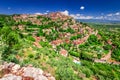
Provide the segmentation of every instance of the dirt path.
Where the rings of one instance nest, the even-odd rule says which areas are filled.
[[[103,60],[106,61],[110,59],[111,57],[112,52],[113,51],[109,50],[109,53],[99,60]]]
[[[42,47],[39,43],[40,39],[40,37],[34,36],[33,37],[35,40],[35,42],[33,42],[34,45],[39,48],[43,48]]]
[[[112,52],[110,49],[109,53],[102,58],[100,59],[95,59],[94,62],[104,63],[108,63],[106,62],[111,58],[111,54]]]
[[[94,32],[88,33],[90,34],[86,36],[82,39],[80,40],[84,42],[81,43],[84,44],[86,42],[90,35],[94,34],[97,35],[98,33],[98,31]]]
[[[111,57],[112,51],[110,50],[108,54],[102,58],[100,59],[95,59],[94,62],[99,63],[107,63],[116,65],[120,65],[120,62],[119,62],[112,60],[111,61]]]

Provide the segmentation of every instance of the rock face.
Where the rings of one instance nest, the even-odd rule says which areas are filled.
[[[3,65],[0,65],[1,70],[0,68],[1,71],[0,72],[2,72],[2,74],[0,74],[1,75],[3,75],[1,79],[0,80],[54,80],[56,79],[52,76],[51,75],[50,73],[47,73],[42,70],[38,68],[35,68],[31,65],[30,65],[26,67],[20,67],[20,65],[12,63],[3,63]]]
[[[22,80],[22,77],[21,76],[17,76],[12,74],[8,74],[6,75],[1,79],[0,80]]]

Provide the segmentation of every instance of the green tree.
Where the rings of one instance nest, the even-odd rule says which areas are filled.
[[[102,47],[106,50],[108,50],[112,49],[112,46],[108,44]]]
[[[93,33],[92,35],[90,35],[88,39],[88,43],[93,44],[97,44],[98,42],[97,35],[96,37]]]
[[[4,27],[3,26],[2,22],[0,22],[0,28]]]
[[[120,48],[117,48],[113,50],[112,57],[113,58],[118,61],[120,61]]]
[[[18,53],[17,52],[14,48],[16,47],[13,47],[17,44],[19,44],[19,41],[20,37],[18,33],[16,32],[18,31],[13,31],[10,27],[6,26],[5,26],[1,29],[0,33],[0,37],[1,35],[2,40],[4,43],[5,45],[6,43],[6,46],[3,51],[2,54],[3,61],[4,60],[13,61],[14,63],[14,59],[16,63],[17,61],[14,54]]]

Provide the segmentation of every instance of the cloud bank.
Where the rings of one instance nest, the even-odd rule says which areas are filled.
[[[90,15],[86,15],[78,13],[76,14],[69,14],[71,13],[67,10],[63,11],[61,11],[62,14],[73,17],[75,19],[95,19],[108,20],[119,20],[120,22],[120,12],[113,13],[105,14],[103,13],[98,16]],[[44,14],[48,14],[50,12],[48,11],[47,11],[43,13],[34,13],[40,15]]]
[[[82,14],[71,14],[70,16],[76,19],[93,19],[93,16],[86,16]]]
[[[115,12],[117,13],[103,14],[105,15],[102,14],[98,16],[89,15],[79,14],[70,14],[70,16],[76,19],[95,19],[108,20],[119,20],[120,22],[120,12]]]
[[[68,16],[69,15],[69,11],[67,10],[63,11],[61,11],[61,13]]]

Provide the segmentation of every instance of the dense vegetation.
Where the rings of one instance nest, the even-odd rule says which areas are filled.
[[[33,66],[41,68],[48,72],[49,72],[56,77],[56,80],[119,80],[120,78],[120,64],[113,64],[116,62],[120,62],[120,34],[119,29],[120,31],[120,25],[116,27],[112,27],[115,25],[105,26],[107,25],[89,24],[91,26],[89,26],[85,23],[76,22],[74,23],[71,18],[66,20],[56,19],[58,20],[52,20],[51,18],[44,16],[36,16],[38,17],[34,19],[42,22],[41,23],[40,25],[29,20],[20,19],[19,22],[12,18],[15,16],[0,15],[0,56],[1,54],[0,59],[5,61],[17,63],[23,66],[29,64],[33,64]],[[111,50],[111,55],[110,59],[105,61],[105,63],[94,62],[96,61],[93,61],[97,59],[99,60],[103,57],[107,55]],[[67,57],[61,55],[60,52],[64,48],[68,53]],[[52,42],[56,41],[55,40],[63,41],[60,44],[55,46],[55,49],[53,46]],[[73,43],[77,40],[82,42],[79,44]],[[76,58],[78,62],[73,62]],[[109,60],[113,60],[115,62],[110,62]],[[77,30],[72,27],[76,27],[77,25]],[[63,24],[67,24],[65,23],[69,24],[63,26]]]
[[[106,25],[102,25],[102,23],[100,27],[100,24],[92,24],[91,26],[99,30],[99,34],[101,35],[103,42],[104,40],[107,45],[103,47],[107,50],[110,49],[112,50],[112,58],[115,60],[120,61],[120,34],[119,29],[120,31],[120,25],[119,24],[115,24],[111,25],[113,24],[109,25],[108,24]],[[112,44],[111,45],[107,44],[107,40],[111,40]]]

